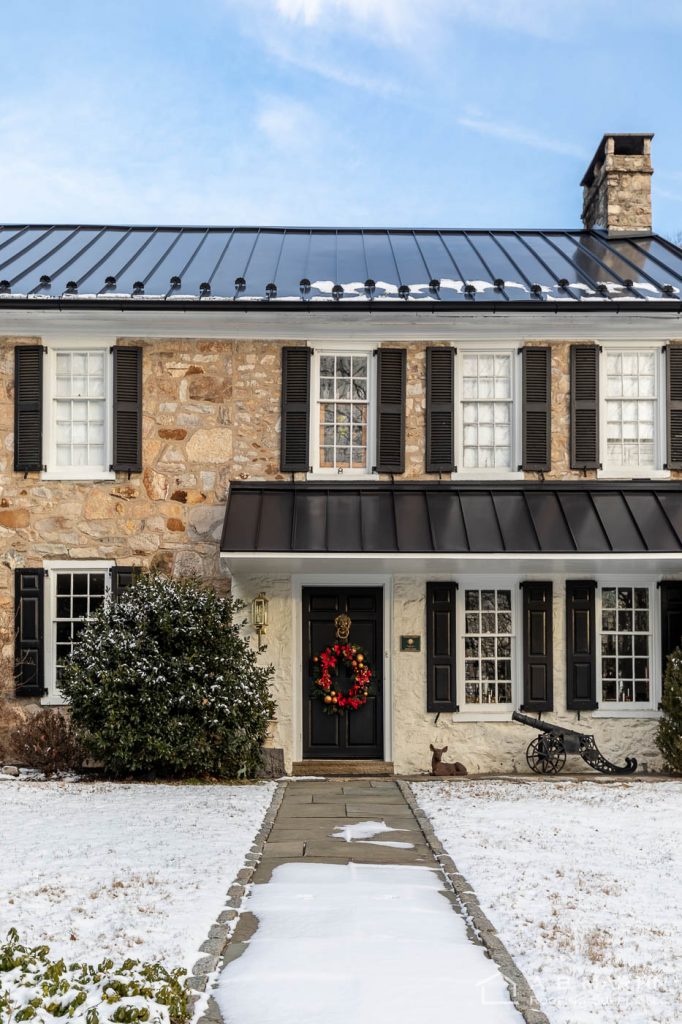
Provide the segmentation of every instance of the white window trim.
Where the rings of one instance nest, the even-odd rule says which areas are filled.
[[[310,418],[310,458],[312,469],[306,475],[306,480],[333,480],[337,481],[379,479],[380,475],[375,471],[376,455],[376,421],[377,399],[376,393],[377,379],[375,354],[379,347],[374,343],[361,344],[336,343],[329,341],[315,343],[311,361]],[[368,360],[367,447],[367,468],[363,470],[353,468],[342,471],[320,467],[319,407],[319,379],[320,355],[366,356]]]
[[[458,342],[454,361],[455,384],[454,388],[455,410],[455,461],[457,469],[450,475],[453,480],[511,480],[524,479],[525,475],[524,471],[518,468],[521,463],[522,428],[521,405],[521,356],[518,345],[513,346],[506,342],[488,343],[484,345]],[[510,354],[511,358],[511,403],[512,407],[511,420],[511,469],[476,469],[464,467],[463,446],[463,420],[462,357],[467,354],[488,355]]]
[[[521,706],[523,694],[523,656],[522,645],[523,631],[520,627],[522,611],[522,596],[519,582],[526,578],[518,575],[511,576],[499,575],[490,576],[480,575],[457,575],[456,580],[458,585],[456,593],[456,656],[457,704],[459,711],[453,716],[456,722],[477,721],[511,721],[512,712]],[[466,588],[477,589],[507,589],[511,590],[512,634],[512,700],[510,705],[501,705],[491,711],[491,705],[467,705],[465,701],[465,659],[464,654],[465,636],[465,592]]]
[[[609,480],[638,479],[669,479],[671,475],[670,471],[663,468],[666,461],[666,425],[665,364],[665,343],[638,342],[630,340],[624,342],[616,340],[602,343],[599,364],[599,461],[602,468],[597,470],[597,478]],[[625,467],[612,467],[607,465],[607,418],[606,414],[607,402],[607,361],[606,357],[609,353],[628,352],[629,350],[653,352],[657,357],[655,361],[656,382],[655,451],[655,468]]]
[[[117,474],[109,469],[113,460],[112,416],[113,396],[113,360],[110,343],[99,340],[91,341],[54,341],[48,346],[45,360],[43,386],[43,435],[46,469],[40,474],[43,480],[64,480],[83,481],[114,480]],[[105,354],[104,366],[105,370],[104,389],[105,393],[104,442],[106,468],[86,467],[58,467],[56,461],[54,419],[53,413],[56,388],[56,357],[58,352],[73,351],[95,351],[102,350]]]
[[[112,561],[94,560],[52,560],[43,562],[43,568],[47,571],[44,606],[44,666],[46,695],[40,700],[43,706],[62,706],[69,703],[56,686],[56,636],[55,627],[56,605],[56,579],[59,571],[100,571],[105,573],[105,597],[111,594],[111,570],[116,563]]]
[[[661,660],[661,634],[660,599],[657,576],[613,576],[596,577],[595,612],[596,664],[596,695],[598,707],[592,712],[592,716],[598,718],[649,718],[656,719],[660,717],[659,704],[661,699],[662,679],[660,670]],[[601,649],[602,627],[602,605],[601,592],[603,587],[619,587],[648,587],[650,594],[650,698],[648,702],[620,705],[616,702],[602,702],[602,654]]]

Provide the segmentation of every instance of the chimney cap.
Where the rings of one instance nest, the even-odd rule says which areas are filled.
[[[654,133],[606,133],[602,138],[584,176],[581,181],[581,186],[588,187],[593,184],[595,176],[595,167],[603,162],[606,150],[607,140],[614,139],[616,152],[622,154],[638,155],[644,153],[644,140],[650,140],[654,137]]]

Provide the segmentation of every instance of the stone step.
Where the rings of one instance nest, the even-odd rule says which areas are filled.
[[[364,776],[392,776],[394,772],[394,766],[392,762],[388,762],[376,760],[325,760],[321,759],[294,762],[292,768],[292,776],[318,776],[341,777]]]

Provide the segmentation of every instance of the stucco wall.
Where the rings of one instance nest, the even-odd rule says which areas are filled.
[[[398,774],[429,771],[431,757],[429,745],[450,747],[445,759],[462,761],[470,772],[528,772],[525,757],[526,747],[536,733],[513,722],[463,721],[458,714],[440,714],[437,724],[435,714],[426,713],[425,594],[426,577],[394,576],[390,583],[393,595],[391,628],[385,632],[390,646],[390,683],[385,695],[391,702],[392,724],[389,753]],[[278,706],[273,745],[283,748],[287,769],[301,757],[300,707],[302,694],[300,618],[295,614],[294,593],[290,577],[244,576],[234,579],[232,591],[248,602],[263,589],[270,599],[267,649],[261,656],[262,663],[275,665],[273,690]],[[650,719],[602,718],[566,711],[565,648],[565,580],[554,579],[554,714],[542,715],[544,719],[594,734],[601,751],[610,760],[623,764],[626,756],[634,756],[650,770],[660,770],[661,762],[654,740],[657,721]],[[422,638],[422,653],[399,652],[400,634],[419,634]],[[568,759],[566,770],[590,771],[577,755]],[[361,579],[354,575],[352,583],[360,585]]]
[[[526,772],[525,749],[534,735],[532,729],[510,722],[464,722],[455,714],[441,714],[436,725],[435,715],[425,713],[426,654],[397,654],[399,634],[419,633],[425,637],[425,581],[418,578],[397,576],[393,581],[394,603],[394,658],[393,687],[395,707],[401,710],[394,715],[394,742],[393,755],[397,770],[403,772],[421,771],[430,764],[429,744],[439,747],[449,745],[446,760],[460,760],[473,772]],[[553,587],[554,697],[555,714],[543,714],[543,720],[563,723],[569,727],[593,733],[602,753],[610,760],[623,763],[625,756],[635,756],[654,770],[661,767],[659,754],[654,742],[657,721],[649,719],[599,718],[583,712],[579,722],[577,714],[566,710],[565,641],[565,580],[555,578]],[[589,770],[578,756],[569,758],[566,769]]]

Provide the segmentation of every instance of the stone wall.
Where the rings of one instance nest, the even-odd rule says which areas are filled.
[[[117,475],[116,479],[86,482],[41,480],[39,473],[20,474],[13,471],[14,345],[42,341],[33,337],[1,337],[0,342],[0,614],[0,693],[12,693],[14,567],[41,565],[47,559],[105,559],[125,564],[159,567],[179,575],[197,573],[221,589],[230,585],[227,572],[219,557],[219,541],[230,478],[279,478],[280,343],[224,340],[119,338],[116,343],[143,345],[143,473]]]

